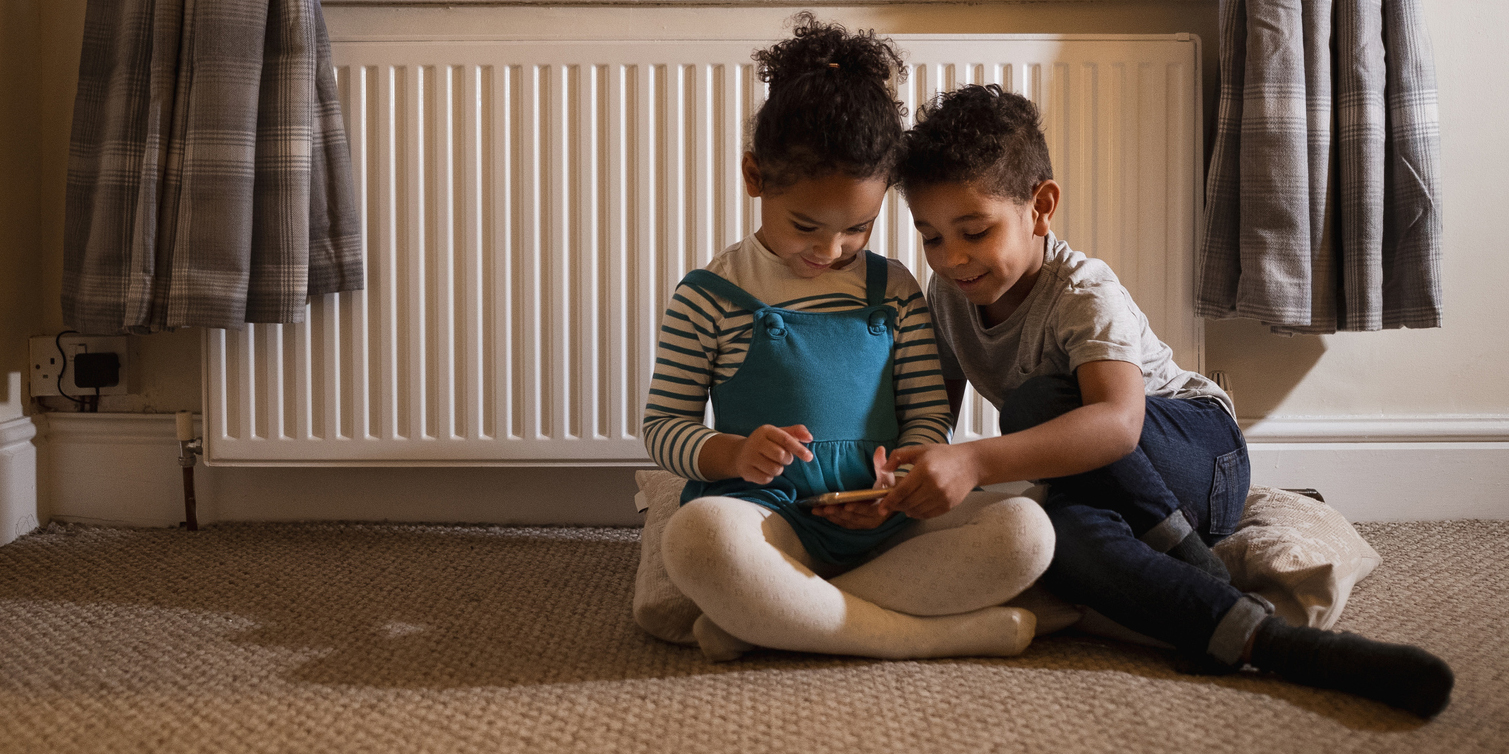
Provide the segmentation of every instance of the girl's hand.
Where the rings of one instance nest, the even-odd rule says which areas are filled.
[[[813,442],[813,437],[802,424],[779,428],[767,424],[759,427],[747,437],[740,441],[734,460],[735,471],[740,478],[756,484],[767,484],[782,473],[787,466],[796,458],[811,462],[813,455],[802,443]]]
[[[872,529],[882,524],[892,514],[880,512],[875,502],[853,502],[838,505],[816,506],[811,509],[814,514],[846,528],[855,529]]]
[[[816,506],[811,509],[813,513],[846,528],[857,529],[869,529],[877,527],[890,516],[890,512],[880,512],[876,501],[870,501],[824,506]],[[872,460],[877,480],[874,489],[889,488],[895,486],[895,477],[894,468],[888,468],[886,451],[884,446],[877,448]]]
[[[982,475],[969,444],[955,445],[933,444],[912,446],[898,449],[890,455],[885,467],[891,474],[899,466],[910,463],[914,468],[894,487],[893,492],[874,506],[885,515],[898,510],[917,519],[932,518],[952,510],[978,485]]]

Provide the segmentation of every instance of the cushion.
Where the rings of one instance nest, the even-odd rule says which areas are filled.
[[[680,496],[686,480],[662,469],[636,471],[635,476],[640,491],[636,496],[636,506],[647,515],[641,537],[641,551],[633,601],[633,615],[637,624],[649,634],[670,642],[693,645],[697,643],[692,633],[692,625],[702,611],[671,583],[664,565],[661,550],[662,535],[667,522],[680,506]]]
[[[1371,573],[1381,561],[1379,554],[1359,535],[1346,518],[1323,502],[1286,490],[1260,486],[1252,486],[1237,531],[1212,548],[1232,574],[1233,585],[1245,591],[1258,593],[1274,604],[1277,613],[1292,624],[1328,629],[1337,622],[1354,585]]]
[[[1336,623],[1355,583],[1366,577],[1382,559],[1341,515],[1320,501],[1281,489],[1253,485],[1236,532],[1212,548],[1231,572],[1235,587],[1259,594],[1274,604],[1277,613],[1293,624],[1328,629]],[[696,644],[691,628],[701,611],[671,584],[661,557],[661,538],[666,522],[679,508],[684,479],[661,469],[636,471],[639,490],[635,504],[646,512],[632,612],[638,625],[653,636],[676,643]],[[1088,632],[1126,640],[1168,646],[1126,629],[1090,610],[1077,608],[1036,586],[1009,602],[1039,612],[1039,635],[1075,625]],[[1023,493],[1041,500],[1040,487]]]

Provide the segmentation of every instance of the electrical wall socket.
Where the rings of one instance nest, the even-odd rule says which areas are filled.
[[[58,388],[58,374],[64,367],[64,355],[68,361],[68,369],[63,372],[62,387],[69,396],[80,397],[95,394],[95,388],[80,388],[75,384],[72,360],[77,353],[116,353],[121,365],[120,379],[117,385],[99,389],[99,395],[125,395],[129,393],[130,359],[127,336],[89,336],[70,334],[60,338],[63,354],[59,353],[58,344],[52,336],[31,337],[29,342],[31,363],[30,380],[31,395],[35,397],[60,395]]]

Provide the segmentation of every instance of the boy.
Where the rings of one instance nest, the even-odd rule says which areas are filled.
[[[1250,664],[1306,685],[1350,691],[1431,718],[1446,706],[1454,679],[1447,664],[1422,649],[1285,624],[1259,596],[1240,593],[1208,546],[1233,531],[1246,499],[1250,466],[1230,399],[1206,377],[1179,368],[1108,266],[1073,250],[1049,230],[1060,196],[1033,103],[995,87],[970,86],[942,96],[921,110],[918,125],[909,133],[900,178],[934,274],[928,292],[950,397],[956,412],[966,378],[1000,410],[1002,436],[972,443],[904,448],[893,454],[887,465],[916,464],[877,510],[927,518],[949,511],[976,485],[1031,479],[1050,484],[1045,506],[1057,535],[1056,551],[1042,583],[1069,601],[1088,606],[1130,628],[1173,645],[1218,672]]]

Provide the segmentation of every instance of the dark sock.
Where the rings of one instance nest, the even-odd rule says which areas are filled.
[[[1449,666],[1439,658],[1415,646],[1378,642],[1354,634],[1291,626],[1275,616],[1261,622],[1255,633],[1250,663],[1260,669],[1276,673],[1293,682],[1314,687],[1341,690],[1388,704],[1427,719],[1436,716],[1448,703],[1455,678]]]
[[[1168,550],[1167,554],[1179,560],[1199,568],[1223,582],[1230,583],[1231,577],[1229,572],[1223,563],[1204,542],[1197,533],[1192,532],[1181,541]]]

